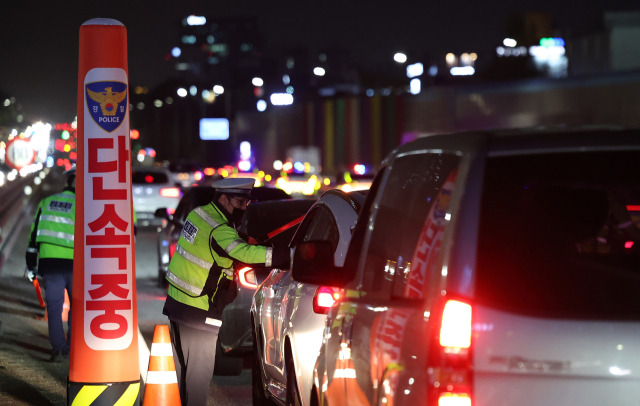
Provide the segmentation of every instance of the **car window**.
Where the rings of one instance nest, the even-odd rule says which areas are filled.
[[[640,320],[640,212],[640,172],[634,168],[640,160],[640,151],[613,152],[609,151],[492,158],[486,165],[480,223],[475,297],[477,301],[488,306],[533,316],[582,319]]]
[[[315,241],[328,241],[331,243],[332,251],[335,251],[339,240],[339,231],[334,219],[328,209],[322,206],[317,206],[305,216],[305,220],[301,223],[300,228],[295,237],[293,243],[295,245],[302,242]]]
[[[132,183],[137,184],[165,184],[169,183],[169,178],[166,173],[161,172],[145,171],[132,171]]]
[[[460,160],[459,156],[448,154],[421,153],[401,157],[393,162],[372,222],[369,226],[372,230],[365,258],[362,286],[368,297],[388,298],[392,293],[397,296],[412,297],[408,288],[408,280],[417,278],[420,271],[424,277],[425,267],[417,267],[412,271],[412,261],[424,227],[429,224],[426,220],[431,209],[436,205],[435,210],[441,210],[444,202],[443,193],[443,185],[454,176]]]

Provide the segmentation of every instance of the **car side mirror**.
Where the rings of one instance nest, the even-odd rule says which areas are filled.
[[[313,241],[297,244],[294,249],[291,272],[293,279],[300,282],[327,286],[340,287],[346,285],[345,274],[340,267],[334,266],[334,251],[329,241]]]
[[[166,220],[170,220],[170,216],[168,212],[167,208],[159,208],[154,212],[154,216],[157,218],[165,219]]]

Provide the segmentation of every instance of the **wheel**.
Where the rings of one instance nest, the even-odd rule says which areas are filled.
[[[286,374],[286,406],[301,406],[302,402],[297,383],[295,371],[295,367],[293,362],[293,358],[290,350],[288,350],[286,356],[286,362],[285,366]]]
[[[262,374],[260,362],[260,358],[259,354],[257,350],[257,338],[254,333],[252,363],[252,402],[253,406],[274,406],[271,400],[267,398],[264,390],[264,386],[262,378]]]
[[[214,375],[223,376],[237,376],[241,374],[243,361],[242,357],[236,357],[228,356],[222,352],[222,351],[219,341],[219,339],[216,348],[216,354],[214,371]]]

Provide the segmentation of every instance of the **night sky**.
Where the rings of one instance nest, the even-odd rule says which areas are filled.
[[[466,1],[373,0],[273,1],[239,0],[213,1],[165,0],[55,1],[3,0],[0,22],[0,95],[16,97],[28,119],[69,123],[76,115],[76,105],[79,29],[83,23],[93,18],[113,18],[123,23],[127,29],[129,54],[129,80],[131,85],[155,86],[172,76],[172,67],[163,58],[178,41],[177,29],[182,18],[190,14],[199,14],[211,17],[256,17],[268,50],[304,46],[312,50],[324,46],[339,46],[351,51],[353,60],[372,65],[388,61],[398,49],[410,54],[489,51],[499,45],[505,34],[505,19],[512,11],[537,11],[551,14],[554,28],[563,28],[578,33],[601,22],[603,11],[640,10],[637,1],[625,0],[523,0],[510,2],[503,0]]]

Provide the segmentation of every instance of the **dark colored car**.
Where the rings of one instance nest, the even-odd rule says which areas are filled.
[[[295,220],[301,218],[312,204],[313,200],[295,200],[283,190],[269,187],[255,187],[252,193],[253,202],[248,207],[238,232],[250,242],[273,245],[278,244],[287,245],[293,235],[296,225]],[[238,297],[223,311],[223,326],[220,330],[216,361],[216,375],[238,375],[242,368],[242,357],[251,352],[252,346],[249,313],[252,297],[259,284],[267,277],[269,270],[242,269],[237,271]],[[156,210],[156,216],[165,221],[166,225],[158,232],[158,282],[164,286],[168,285],[165,276],[187,216],[194,208],[205,205],[212,201],[215,191],[210,186],[197,186],[186,190],[172,217],[165,209]]]

